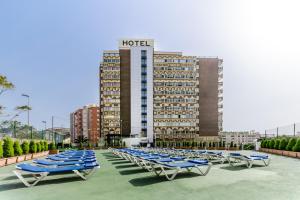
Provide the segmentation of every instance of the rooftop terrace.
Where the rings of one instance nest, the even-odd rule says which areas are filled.
[[[139,167],[134,165],[129,162],[114,156],[109,151],[96,151],[97,157],[101,164],[101,169],[96,172],[89,180],[83,181],[72,174],[68,175],[51,176],[42,181],[36,186],[28,189],[12,172],[14,165],[0,168],[0,200],[33,200],[40,199],[44,200],[67,199],[73,200],[82,199],[97,200],[101,199],[110,200],[118,199],[123,200],[130,200],[165,199],[174,200],[181,199],[213,200],[228,199],[232,200],[239,199],[248,200],[258,199],[269,200],[284,199],[293,200],[300,199],[300,160],[286,157],[271,155],[272,159],[270,166],[266,167],[255,165],[249,169],[244,166],[240,167],[231,167],[227,164],[215,164],[206,176],[199,176],[196,174],[178,174],[175,180],[168,182],[164,176],[156,177],[153,173],[147,172]],[[245,152],[248,156],[251,152]]]

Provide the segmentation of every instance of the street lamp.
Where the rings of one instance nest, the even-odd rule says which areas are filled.
[[[44,135],[43,133],[42,138],[43,140],[45,136],[46,138],[46,128],[47,122],[46,121],[42,121],[42,124],[43,122],[45,126],[44,129]]]
[[[29,121],[29,112],[30,108],[29,110],[30,102],[30,96],[26,94],[22,94],[22,96],[27,98],[27,107],[28,105],[27,114],[27,120],[28,128],[30,124]]]

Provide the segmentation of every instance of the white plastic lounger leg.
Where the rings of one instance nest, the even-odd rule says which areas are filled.
[[[20,170],[15,170],[13,171],[16,176],[23,182],[25,186],[30,187],[34,186],[40,181],[46,177],[49,173],[48,172],[36,173],[28,173],[30,174],[34,175],[33,176],[36,180],[34,182],[30,183],[23,177]],[[36,176],[37,174],[41,176]]]
[[[84,180],[87,180],[86,177],[77,170],[73,170],[73,172]]]
[[[210,170],[212,166],[212,163],[208,163],[208,166],[205,171],[202,171],[200,167],[201,167],[201,165],[194,168],[197,168],[199,170],[200,174],[204,176],[207,175]]]
[[[181,168],[177,167],[174,172],[169,175],[164,168],[163,166],[162,168],[162,172],[165,176],[167,179],[168,180],[170,181],[174,179],[180,170],[180,169]],[[172,170],[173,169],[175,168],[168,168]]]
[[[266,167],[267,166],[270,164],[271,160],[270,158],[266,159],[267,160],[263,159],[263,161]]]

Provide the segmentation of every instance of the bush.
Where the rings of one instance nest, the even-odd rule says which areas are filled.
[[[275,143],[275,139],[272,139],[269,143],[269,147],[270,149],[274,149]]]
[[[255,148],[253,144],[245,144],[243,149],[246,150],[254,150],[254,148]]]
[[[30,141],[29,147],[30,153],[36,153],[37,151],[37,146],[35,142],[34,141]]]
[[[290,138],[287,146],[286,147],[287,152],[288,151],[292,151],[294,146],[295,146],[296,142],[297,142],[296,138]]]
[[[4,141],[3,148],[3,153],[4,157],[13,157],[14,155],[13,140],[11,138],[7,137],[2,140]]]
[[[13,148],[14,146],[14,154],[18,156],[21,156],[23,153],[23,151],[18,140],[17,139],[14,143]]]
[[[56,147],[54,143],[52,143],[54,142],[50,143],[50,148],[48,149],[52,150],[56,150]]]
[[[48,151],[48,145],[47,141],[44,141],[44,151]]]
[[[3,156],[3,150],[2,141],[0,139],[0,158],[4,157]]]
[[[299,138],[293,148],[293,151],[298,152],[300,152],[300,138]]]
[[[22,144],[22,149],[24,154],[28,154],[29,152],[29,143],[26,141],[25,140]]]
[[[38,141],[36,144],[37,152],[41,152],[41,145]]]
[[[279,139],[277,139],[275,140],[274,149],[279,149],[279,145],[281,140]]]
[[[288,139],[285,138],[281,139],[279,146],[279,150],[285,150],[287,145],[287,140]]]
[[[44,151],[44,143],[45,142],[41,141],[40,140],[41,152]]]

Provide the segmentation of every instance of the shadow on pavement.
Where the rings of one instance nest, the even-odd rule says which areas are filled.
[[[84,181],[79,177],[64,177],[66,178],[50,179],[45,179],[41,181],[35,186],[33,187],[38,187],[43,185],[56,184],[66,183],[70,182],[79,181]],[[7,190],[11,190],[23,188],[27,188],[21,181],[17,183],[0,184],[0,192],[7,191]]]
[[[126,170],[119,171],[120,174],[123,175],[129,175],[139,173],[146,173],[148,172],[143,169],[139,168],[138,169],[134,169]]]
[[[126,168],[137,167],[136,165],[132,164],[128,164],[126,165],[121,165],[115,166],[115,168],[120,169]]]
[[[132,179],[129,182],[134,186],[138,186],[136,187],[150,185],[165,182],[172,182],[172,181],[168,181],[165,176],[162,175],[158,176],[152,175],[154,176],[149,176]],[[197,177],[202,178],[200,177],[202,176],[197,173],[189,172],[191,173],[181,173],[177,175],[173,181],[179,180],[177,179],[192,178]]]
[[[123,161],[113,162],[110,163],[115,165],[116,164],[123,164],[132,163],[130,161],[124,160]]]

